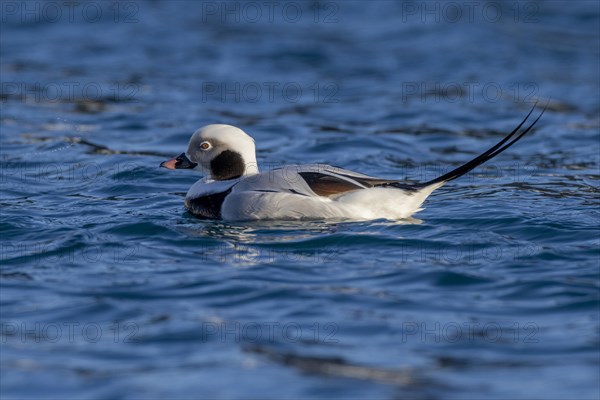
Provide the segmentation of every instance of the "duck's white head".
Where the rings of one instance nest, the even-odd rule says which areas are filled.
[[[256,160],[254,140],[242,130],[234,126],[222,124],[210,124],[199,129],[191,136],[188,146],[187,151],[172,159],[161,163],[161,167],[172,169],[193,169],[201,171],[208,179],[217,180],[225,180],[238,178],[245,175],[253,175],[259,173]]]

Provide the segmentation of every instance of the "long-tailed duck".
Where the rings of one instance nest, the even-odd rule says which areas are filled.
[[[355,220],[382,219],[404,219],[421,210],[422,203],[436,189],[468,172],[499,154],[515,143],[531,130],[545,110],[526,128],[521,129],[534,110],[535,105],[518,126],[502,140],[482,154],[459,167],[435,179],[422,183],[413,183],[404,181],[378,178],[327,165],[316,164],[302,165],[292,165],[260,173],[256,161],[254,140],[242,130],[234,126],[219,124],[208,125],[199,129],[192,135],[186,152],[159,165],[169,169],[193,169],[204,173],[205,177],[196,182],[189,190],[185,198],[185,207],[194,215],[201,218],[230,220],[291,219],[351,219]]]

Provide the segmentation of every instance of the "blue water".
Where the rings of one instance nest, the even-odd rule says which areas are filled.
[[[166,398],[497,398],[551,398],[596,399],[600,397],[600,234],[600,76],[600,13],[597,1],[545,2],[290,2],[80,2],[70,8],[59,2],[6,2],[1,2],[1,150],[0,395],[3,399]],[[430,180],[482,152],[515,127],[537,99],[548,108],[534,133],[494,160],[434,193],[413,221],[341,221],[234,223],[198,220],[184,211],[182,197],[197,177],[188,171],[158,169],[159,162],[182,152],[192,131],[206,123],[230,123],[254,136],[263,170],[289,163],[329,163],[380,177]]]

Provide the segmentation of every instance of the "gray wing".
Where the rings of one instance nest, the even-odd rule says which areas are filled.
[[[322,192],[326,196],[333,195],[350,190],[355,190],[360,188],[385,187],[393,187],[406,190],[413,190],[412,186],[408,183],[397,180],[393,180],[369,176],[352,171],[327,165],[308,165],[303,167],[299,173],[307,182],[307,183],[315,193]]]
[[[340,168],[322,164],[309,164],[307,165],[291,165],[281,168],[275,169],[259,175],[269,174],[270,178],[270,182],[273,191],[280,191],[277,189],[283,189],[296,194],[330,197],[352,191],[375,187],[393,187],[406,190],[413,190],[409,184],[396,180],[383,179],[362,174]],[[269,189],[263,188],[263,191]]]

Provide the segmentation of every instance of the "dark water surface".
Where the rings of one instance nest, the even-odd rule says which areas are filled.
[[[600,135],[599,130],[600,11],[598,1],[544,2],[254,2],[82,2],[70,7],[58,2],[1,2],[1,290],[1,398],[310,398],[599,398]],[[207,123],[230,123],[254,136],[263,170],[286,163],[324,162],[387,178],[431,179],[487,149],[520,121],[536,99],[549,106],[535,132],[493,161],[433,194],[412,221],[233,223],[197,220],[183,210],[183,195],[197,178],[191,172],[158,169],[159,162],[183,151],[193,130]]]

